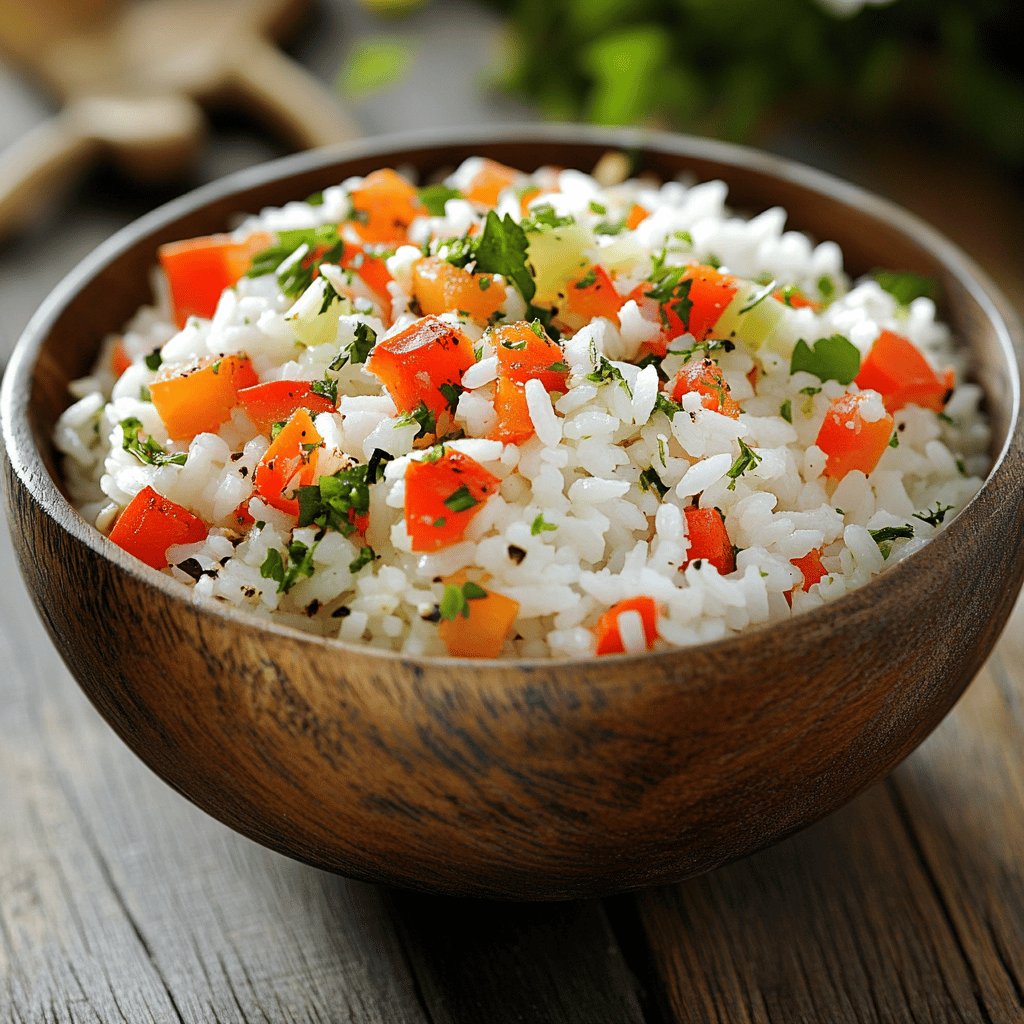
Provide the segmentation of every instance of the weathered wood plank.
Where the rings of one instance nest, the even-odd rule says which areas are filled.
[[[502,1024],[641,1024],[644,1020],[637,983],[625,963],[601,904],[594,902],[547,904],[508,904],[469,900],[454,900],[394,892],[392,901],[410,960],[434,1024],[477,1022]]]
[[[887,783],[874,788],[841,812],[774,849],[678,887],[642,894],[639,903],[656,973],[663,979],[674,1016],[680,1021],[793,1022],[977,1021],[1010,1024],[1024,1015],[1024,825],[1019,812],[1024,795],[1022,687],[1006,667],[1022,665],[1024,605],[1019,605],[1001,647],[950,717]]]
[[[53,653],[16,578],[6,537],[0,553],[0,574],[11,583],[0,594],[0,660],[11,668],[0,681],[0,855],[0,1019],[73,1022],[315,1021],[334,1020],[420,1024],[427,1020],[379,890],[309,869],[255,846],[195,810],[142,767],[87,704]]]

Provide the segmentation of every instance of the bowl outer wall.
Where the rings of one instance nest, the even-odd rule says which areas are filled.
[[[340,150],[304,154],[241,173],[169,204],[116,235],[61,284],[28,327],[7,372],[2,403],[11,534],[33,599],[66,663],[103,715],[150,767],[208,812],[271,848],[345,874],[446,892],[538,899],[597,894],[681,878],[749,852],[821,816],[888,771],[933,729],[980,666],[998,636],[1022,580],[1024,441],[1019,415],[1021,329],[1002,297],[962,253],[907,213],[826,175],[750,150],[675,135],[551,126],[381,139]],[[118,328],[147,296],[145,275],[157,243],[225,228],[232,213],[285,201],[385,163],[409,163],[428,172],[475,152],[526,167],[548,162],[587,167],[609,146],[643,151],[645,167],[669,176],[685,169],[729,180],[734,205],[787,207],[792,227],[839,240],[856,271],[881,263],[938,275],[954,327],[972,346],[1000,445],[997,464],[979,495],[933,542],[873,582],[825,608],[718,643],[651,655],[564,662],[465,662],[402,656],[309,636],[193,597],[190,590],[134,561],[86,524],[59,493],[49,436],[69,379],[87,371],[101,336]]]

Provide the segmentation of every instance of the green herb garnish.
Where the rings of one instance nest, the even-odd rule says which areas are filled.
[[[468,581],[460,586],[456,584],[447,584],[438,607],[441,618],[452,622],[460,616],[468,619],[470,615],[469,601],[482,599],[488,596],[486,590],[472,581]]]
[[[727,489],[734,492],[737,479],[749,469],[754,468],[759,465],[763,457],[754,451],[739,437],[737,441],[740,449],[739,455],[727,472],[730,482]]]
[[[538,513],[531,525],[531,536],[537,536],[545,532],[551,532],[557,530],[557,526],[546,521],[542,513]]]
[[[841,335],[836,334],[829,337],[818,339],[811,347],[802,339],[797,342],[792,355],[790,372],[806,371],[813,374],[823,381],[835,380],[844,385],[851,383],[858,374],[860,367],[860,352],[849,340]]]
[[[937,280],[927,276],[906,272],[897,272],[880,269],[871,272],[871,277],[902,306],[909,306],[916,298],[927,297],[937,302],[939,298],[939,286]]]
[[[188,457],[187,453],[169,453],[157,442],[153,438],[148,436],[143,439],[141,435],[143,424],[136,417],[129,417],[119,421],[122,432],[122,448],[134,456],[143,464],[158,466],[170,464],[175,465],[184,465]]]
[[[275,548],[269,549],[260,569],[261,578],[274,580],[278,585],[276,591],[286,593],[301,579],[311,577],[314,572],[312,560],[318,541],[308,546],[299,541],[292,541],[286,548],[284,553]]]
[[[451,511],[455,513],[466,511],[474,507],[480,503],[478,499],[473,496],[466,485],[462,485],[446,498],[444,499],[443,504]]]
[[[913,517],[918,519],[934,527],[943,523],[947,513],[953,510],[954,506],[950,505],[946,505],[937,501],[934,508],[928,510],[924,513],[913,513]]]
[[[451,199],[464,199],[463,193],[457,189],[451,188],[443,184],[439,183],[418,188],[418,195],[420,200],[432,216],[444,216],[446,202]]]

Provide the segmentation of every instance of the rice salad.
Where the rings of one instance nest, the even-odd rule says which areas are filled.
[[[443,180],[420,187],[393,169],[382,169],[245,220],[233,232],[162,246],[154,276],[157,299],[103,345],[93,373],[71,385],[74,400],[55,428],[69,492],[80,512],[126,551],[193,588],[196,598],[224,601],[280,623],[413,655],[577,657],[670,648],[715,640],[831,602],[924,545],[978,491],[988,467],[989,434],[978,385],[964,381],[965,357],[938,316],[931,281],[890,271],[850,281],[838,245],[788,230],[781,207],[742,217],[728,207],[725,183],[628,178],[622,154],[608,154],[591,173],[548,167],[527,174],[483,158],[470,158]]]

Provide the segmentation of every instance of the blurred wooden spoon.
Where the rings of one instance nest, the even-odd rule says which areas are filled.
[[[173,180],[193,161],[203,140],[205,124],[202,106],[236,105],[254,115],[299,149],[350,139],[360,133],[332,93],[282,53],[271,43],[292,31],[307,7],[309,0],[151,0],[129,3],[116,0],[0,0],[0,49],[39,80],[64,104],[64,110],[0,154],[0,238],[22,227],[51,200],[55,189],[101,158],[111,160],[129,175],[144,180]]]

